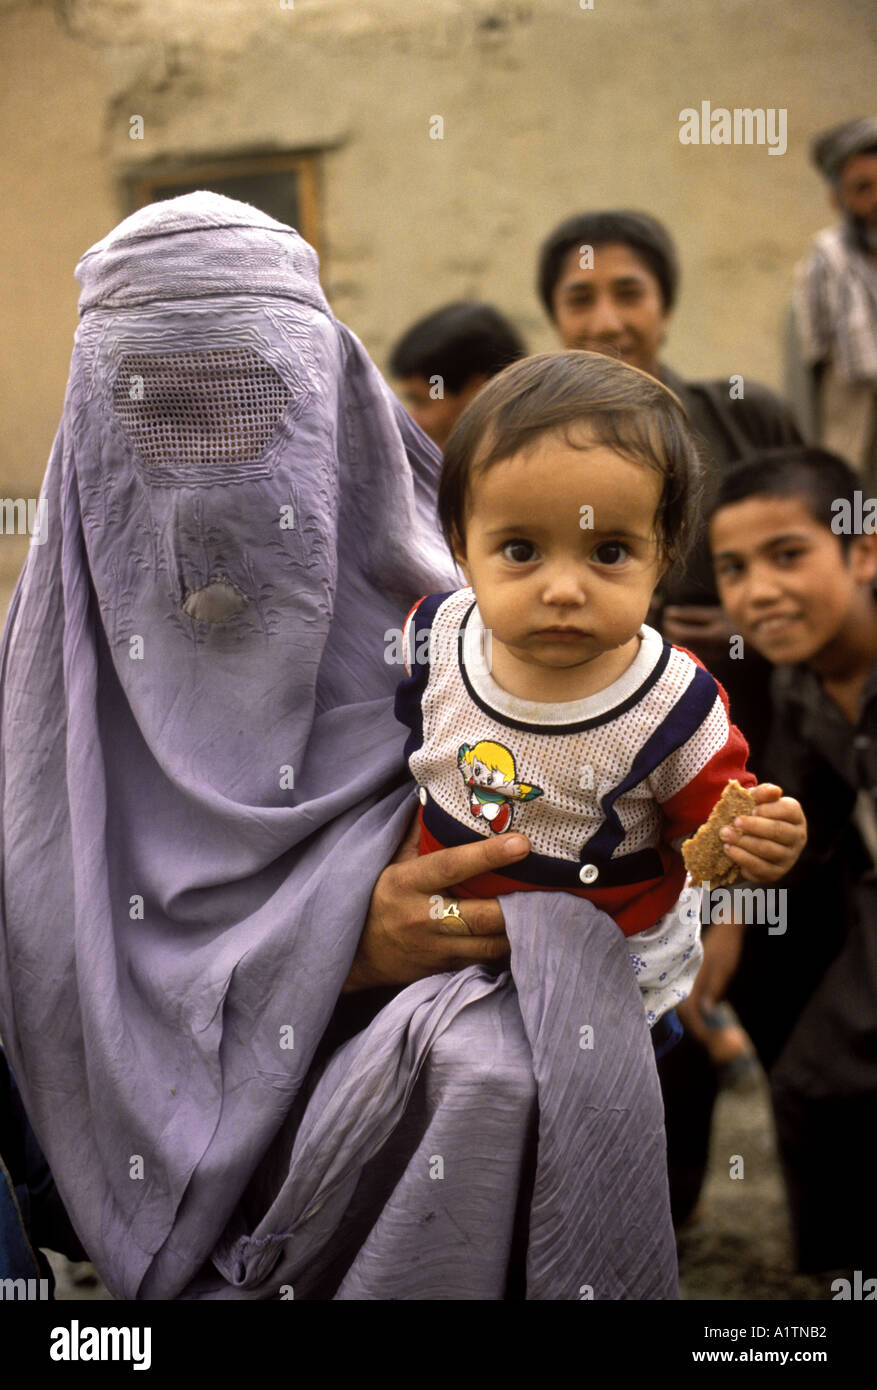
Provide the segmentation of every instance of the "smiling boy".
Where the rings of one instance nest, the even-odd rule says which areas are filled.
[[[872,586],[877,574],[877,535],[845,533],[842,517],[855,514],[856,475],[839,459],[819,449],[797,449],[765,454],[725,478],[711,511],[709,529],[720,596],[739,633],[776,666],[800,668],[775,672],[773,687],[776,700],[793,723],[796,737],[848,778],[853,727],[872,718],[871,700],[877,693],[877,609]],[[855,776],[855,785],[877,795],[877,761],[864,760]],[[849,501],[849,510],[836,506]],[[856,751],[866,751],[860,740]]]
[[[877,536],[843,529],[844,517],[856,517],[855,492],[860,480],[842,460],[819,449],[790,449],[762,455],[725,478],[711,510],[709,529],[720,596],[741,637],[773,663],[774,728],[768,749],[771,775],[804,803],[810,842],[798,871],[788,880],[790,932],[783,942],[748,935],[733,999],[769,1070],[779,1146],[788,1186],[800,1268],[810,1270],[862,1267],[877,1246],[868,1136],[877,1124],[877,894],[857,826],[867,835],[874,829],[877,782]]]

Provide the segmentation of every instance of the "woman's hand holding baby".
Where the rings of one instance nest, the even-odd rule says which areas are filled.
[[[721,830],[721,838],[728,857],[739,866],[745,880],[767,883],[774,882],[785,876],[798,860],[807,840],[807,827],[803,809],[797,800],[784,796],[780,787],[766,782],[750,790],[759,807],[757,815],[735,817],[733,824]]]
[[[472,964],[502,961],[510,952],[501,909],[496,899],[459,899],[459,912],[470,930],[464,933],[454,920],[443,920],[437,906],[449,907],[456,901],[452,885],[484,873],[501,872],[504,866],[525,857],[530,851],[529,841],[520,834],[503,835],[419,856],[420,823],[416,814],[392,863],[385,868],[376,883],[365,928],[343,992],[348,993],[381,985],[406,984],[436,973],[463,968]]]

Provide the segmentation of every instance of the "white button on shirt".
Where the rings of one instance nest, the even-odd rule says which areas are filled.
[[[599,875],[599,870],[594,864],[586,864],[580,869],[579,874],[580,881],[585,884],[590,884],[596,881]]]

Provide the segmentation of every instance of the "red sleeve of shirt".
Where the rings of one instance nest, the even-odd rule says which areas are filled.
[[[416,611],[423,602],[427,595],[422,595],[412,606],[407,615],[403,623],[402,632],[402,644],[404,668],[407,675],[411,676],[411,671],[410,664],[408,660],[410,624]]]
[[[745,768],[749,750],[744,734],[730,721],[728,695],[719,682],[714,681],[728,720],[728,736],[726,741],[693,779],[662,805],[666,822],[665,837],[669,841],[691,834],[706,821],[729,781],[735,779],[745,788],[750,789],[758,784],[756,776]],[[699,666],[706,669],[694,654],[680,647]]]

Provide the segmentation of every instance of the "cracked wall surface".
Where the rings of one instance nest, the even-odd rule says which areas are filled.
[[[780,384],[780,328],[794,265],[814,232],[831,220],[823,188],[806,161],[809,136],[834,121],[872,110],[877,27],[871,7],[860,0],[777,0],[769,7],[747,0],[680,6],[677,0],[594,0],[592,11],[570,0],[280,0],[0,0],[0,169],[4,322],[0,366],[0,493],[37,489],[61,408],[78,296],[72,270],[81,253],[125,214],[121,176],[150,161],[262,150],[318,150],[324,285],[336,312],[358,333],[381,366],[395,337],[417,316],[445,301],[470,295],[490,300],[513,318],[535,351],[555,345],[534,292],[534,260],[540,240],[557,220],[584,207],[629,206],[649,210],[666,222],[681,245],[683,292],[667,345],[666,359],[685,374],[749,376]],[[771,158],[765,148],[687,147],[680,145],[678,112],[707,98],[714,104],[788,108],[789,152]],[[143,141],[129,139],[130,117],[143,116]],[[444,139],[428,137],[433,114],[444,118]]]

